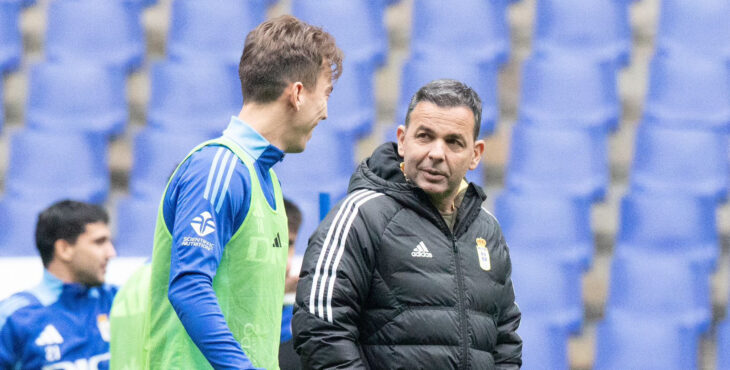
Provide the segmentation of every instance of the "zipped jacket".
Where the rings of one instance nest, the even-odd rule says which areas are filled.
[[[347,197],[334,207],[310,239],[304,258],[297,293],[293,325],[295,345],[305,368],[350,369],[357,368],[388,369],[516,369],[520,367],[522,342],[516,332],[521,315],[517,306],[510,277],[511,267],[508,249],[496,219],[481,206],[486,197],[480,188],[470,183],[459,208],[452,233],[425,191],[406,181],[399,166],[403,159],[398,156],[395,143],[388,143],[381,146],[359,166],[351,179]]]

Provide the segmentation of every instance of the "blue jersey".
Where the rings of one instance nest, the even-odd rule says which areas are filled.
[[[62,369],[66,370],[81,369],[109,369],[109,314],[117,288],[107,285],[89,288],[80,284],[65,284],[45,270],[42,282],[34,288],[14,295],[0,302],[0,369]]]
[[[171,226],[172,242],[168,295],[170,302],[191,339],[215,368],[246,368],[252,365],[228,327],[217,300],[212,284],[226,245],[244,221],[249,209],[251,197],[251,176],[257,176],[265,196],[272,208],[276,208],[272,179],[269,174],[269,169],[284,158],[284,153],[272,145],[251,127],[233,116],[223,135],[232,140],[254,160],[256,174],[249,173],[248,168],[227,148],[214,145],[204,147],[190,156],[179,168],[171,180],[163,200],[163,215],[166,225]]]

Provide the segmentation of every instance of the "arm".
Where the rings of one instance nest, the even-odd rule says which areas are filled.
[[[494,354],[495,363],[498,369],[519,369],[522,363],[522,340],[516,332],[520,324],[521,314],[519,308],[515,302],[515,298],[513,286],[511,279],[511,262],[508,254],[507,256],[506,282],[500,297],[500,316],[497,325],[498,334]],[[501,236],[500,241],[501,246],[506,252],[507,248],[505,240]]]
[[[19,295],[14,295],[0,302],[0,369],[8,369],[15,368],[19,361],[21,360],[18,355],[19,340],[16,325],[10,320],[10,316],[19,309],[26,306],[31,303],[27,299]]]
[[[304,257],[292,323],[295,347],[305,368],[352,369],[363,369],[367,366],[360,350],[358,325],[361,309],[369,292],[372,272],[372,258],[365,258],[373,242],[368,237],[367,229],[355,207],[348,207],[348,200],[353,199],[351,195],[341,203],[338,212],[331,212],[312,237]],[[344,221],[351,216],[355,217],[349,229]],[[329,275],[328,271],[336,271],[333,280]],[[344,237],[346,243],[340,243]]]
[[[219,147],[206,147],[191,157],[179,170],[165,198],[164,211],[167,225],[173,225],[171,232],[173,237],[168,297],[174,309],[190,337],[213,367],[217,369],[240,369],[253,367],[228,327],[217,300],[212,284],[226,244],[245,218],[250,201],[250,178],[246,167],[233,155],[226,156],[227,148],[219,153]],[[185,242],[192,238],[199,243]],[[244,188],[244,192],[231,190]],[[228,188],[224,187],[229,178]],[[233,169],[229,176],[229,168]]]

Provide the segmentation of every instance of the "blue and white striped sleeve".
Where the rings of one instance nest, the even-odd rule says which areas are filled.
[[[163,215],[173,238],[171,255],[168,297],[188,334],[214,368],[221,369],[253,367],[229,329],[218,303],[212,284],[223,253],[223,249],[244,220],[250,204],[251,183],[249,169],[228,149],[221,146],[208,146],[195,153],[182,165],[173,178],[164,200]]]

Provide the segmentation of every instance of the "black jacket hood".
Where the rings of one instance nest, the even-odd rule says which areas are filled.
[[[407,181],[400,168],[403,158],[398,154],[396,142],[387,142],[377,147],[370,157],[363,160],[351,177],[347,193],[360,189],[367,189],[381,192],[395,199],[404,206],[415,210],[423,217],[428,219],[447,233],[450,233],[441,215],[431,202],[430,198],[422,189]],[[486,199],[486,195],[481,188],[472,183],[470,183],[458,212],[454,234],[466,227],[476,218],[482,203]]]

